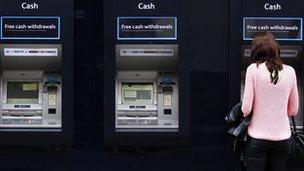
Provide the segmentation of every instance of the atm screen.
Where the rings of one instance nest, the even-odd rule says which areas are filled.
[[[153,96],[152,98],[153,92],[153,83],[122,83],[122,99],[124,104],[127,103],[131,103],[138,102],[148,104],[152,104]]]
[[[7,82],[7,103],[10,104],[37,104],[39,101],[39,82]]]

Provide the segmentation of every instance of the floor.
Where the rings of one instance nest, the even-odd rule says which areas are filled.
[[[240,168],[233,155],[229,149],[214,147],[212,146],[208,147],[176,148],[154,148],[136,149],[128,147],[120,147],[116,154],[111,148],[97,147],[92,148],[82,147],[73,147],[73,149],[67,149],[39,147],[19,147],[9,146],[9,147],[0,147],[0,170],[11,171],[9,170],[36,171],[92,171],[96,170],[101,171],[118,171],[122,170],[133,171],[207,171],[238,171]],[[302,171],[304,167],[298,166],[293,168],[289,168],[288,171]]]

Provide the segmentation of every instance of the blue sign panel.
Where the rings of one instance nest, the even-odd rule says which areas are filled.
[[[301,41],[303,37],[302,33],[303,31],[303,27],[302,18],[290,18],[268,17],[244,17],[243,20],[243,40],[252,40],[257,33],[262,32],[270,32],[275,36],[276,40],[287,41]]]
[[[117,39],[120,40],[176,40],[177,38],[177,18],[175,17],[118,17],[117,20]]]
[[[53,17],[31,16],[4,16],[2,17],[1,18],[1,39],[22,39],[31,40],[35,39],[44,40],[60,39],[60,17]]]

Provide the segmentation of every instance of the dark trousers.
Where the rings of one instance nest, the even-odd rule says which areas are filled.
[[[290,146],[290,139],[279,141],[273,141],[257,139],[248,136],[247,144],[246,149],[246,159],[247,171],[284,171],[286,166],[286,163],[288,158],[288,154]]]

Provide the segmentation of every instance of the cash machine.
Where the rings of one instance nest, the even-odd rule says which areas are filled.
[[[179,88],[177,64],[178,52],[178,45],[138,45],[117,45],[116,48],[116,116],[116,131],[134,131],[142,129],[149,131],[155,129],[162,130],[178,131],[178,117],[179,112],[178,108]]]
[[[35,145],[69,145],[72,143],[73,107],[73,63],[72,28],[73,1],[53,1],[52,3],[46,0],[35,2],[28,0],[24,1],[18,0],[3,0],[0,6],[1,29],[0,50],[0,144]]]
[[[157,2],[153,1],[146,3],[136,0],[118,1],[108,2],[104,2],[105,10],[104,22],[107,26],[104,31],[105,37],[104,72],[103,96],[104,98],[104,140],[106,145],[144,145],[183,144],[188,142],[189,107],[188,62],[186,57],[183,57],[181,50],[183,46],[180,40],[182,36],[178,31],[181,25],[179,22],[180,16],[177,10],[180,2],[172,0],[164,2]]]
[[[55,45],[40,45],[28,44],[25,46],[21,44],[5,44],[0,45],[1,53],[1,90],[0,96],[1,98],[1,118],[0,127],[5,128],[61,128],[61,103],[62,86],[61,71],[61,57],[62,55],[61,46]]]
[[[279,43],[281,48],[281,58],[284,63],[290,65],[295,69],[297,76],[297,81],[299,93],[299,102],[300,100],[299,110],[296,119],[297,128],[302,129],[304,124],[303,117],[303,76],[304,72],[303,53],[303,44],[304,46],[303,37],[303,2],[301,1],[286,2],[281,0],[271,1],[257,0],[253,1],[245,0],[241,1],[230,1],[230,30],[234,30],[234,32],[230,32],[229,53],[229,91],[230,95],[229,104],[230,109],[235,104],[242,99],[243,95],[246,69],[250,64],[251,55],[250,50],[251,41],[256,33],[267,31],[271,32]]]

